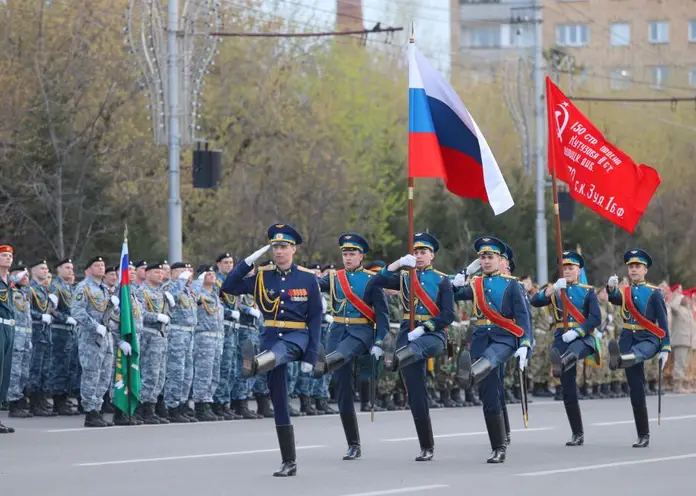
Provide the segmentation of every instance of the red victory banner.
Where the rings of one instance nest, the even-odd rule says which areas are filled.
[[[661,182],[661,178],[655,169],[643,164],[638,165],[625,153],[606,140],[602,134],[569,100],[547,76],[546,81],[548,129],[548,159],[549,173],[554,167],[558,179],[569,185],[571,197],[622,228],[632,233]]]

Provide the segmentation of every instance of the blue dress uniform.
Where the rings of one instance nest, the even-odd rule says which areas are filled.
[[[500,392],[502,379],[498,368],[511,357],[519,347],[531,348],[531,324],[527,301],[521,286],[513,276],[496,272],[475,277],[469,285],[459,288],[455,294],[455,301],[474,300],[473,315],[477,320],[472,335],[470,352],[465,350],[461,353],[459,365],[459,379],[462,389],[479,385],[479,393],[493,453],[488,459],[488,463],[500,463],[505,461],[507,436]],[[480,276],[488,306],[504,318],[513,320],[523,333],[519,338],[508,329],[499,326],[487,319],[475,294],[474,285]],[[492,237],[481,237],[475,241],[474,247],[478,254],[495,254],[503,256],[507,245],[499,239]],[[476,360],[472,365],[472,357]]]
[[[330,294],[330,309],[333,319],[329,332],[328,347],[324,370],[315,369],[316,373],[333,373],[336,381],[336,396],[341,420],[348,445],[348,450],[343,460],[353,460],[361,457],[361,450],[358,423],[354,405],[352,367],[352,358],[367,354],[373,346],[380,346],[389,326],[389,316],[386,296],[381,288],[370,286],[370,292],[366,291],[370,280],[374,277],[375,273],[364,269],[360,266],[353,270],[344,270],[340,272],[332,270],[319,281],[321,290]],[[347,233],[340,236],[339,245],[342,251],[356,250],[364,254],[369,252],[369,244],[363,237],[355,233]],[[357,303],[364,310],[372,311],[370,318],[350,301]],[[346,282],[349,286],[350,299],[346,294],[343,287]]]
[[[15,290],[9,279],[9,271],[5,280],[0,276],[0,402],[5,401],[10,382],[12,353],[13,351],[15,318],[14,311],[14,300],[13,293]],[[0,253],[13,255],[13,248],[9,245],[0,245]],[[4,426],[0,421],[0,434],[15,433],[14,428]],[[6,257],[9,255],[2,255]]]
[[[572,439],[565,445],[570,446],[581,446],[584,442],[584,433],[576,383],[577,370],[575,366],[578,361],[601,351],[593,334],[596,327],[601,324],[601,312],[597,295],[592,286],[575,282],[568,283],[565,292],[569,301],[584,318],[584,322],[580,322],[568,311],[568,330],[576,332],[579,336],[567,344],[563,339],[565,328],[563,320],[564,306],[560,291],[554,292],[550,298],[546,296],[544,288],[532,297],[531,304],[536,307],[552,306],[555,323],[554,341],[550,355],[554,377],[561,378],[564,405],[572,433]],[[577,265],[581,270],[585,264],[584,258],[579,253],[572,251],[563,251],[562,264]]]
[[[268,384],[274,409],[274,416],[283,464],[275,476],[291,476],[296,474],[294,431],[290,421],[286,375],[286,364],[298,360],[314,365],[318,361],[322,315],[321,295],[316,277],[313,272],[293,264],[286,271],[274,266],[261,267],[254,276],[246,277],[252,267],[242,260],[234,267],[221,286],[221,292],[234,295],[253,294],[256,302],[264,317],[264,328],[260,341],[262,352],[253,357],[253,344],[248,340],[243,347],[243,366],[247,376],[268,372]],[[298,245],[302,243],[301,235],[288,224],[274,224],[268,228],[268,238],[271,245],[282,244]],[[250,344],[252,356],[248,356]]]
[[[415,321],[417,326],[422,326],[426,331],[423,335],[412,341],[408,341],[410,326],[409,292],[411,288],[409,270],[402,270],[398,273],[390,272],[387,266],[379,272],[371,283],[378,287],[399,290],[403,306],[406,310],[396,340],[397,349],[393,358],[392,371],[400,370],[407,390],[409,406],[413,417],[421,449],[416,461],[428,461],[433,458],[434,442],[427,397],[426,370],[428,359],[437,355],[445,349],[447,340],[446,329],[454,320],[454,303],[452,286],[448,276],[430,266],[416,270],[418,282],[440,312],[433,315],[416,295]],[[415,233],[413,241],[414,249],[424,248],[436,253],[439,249],[439,243],[435,237],[427,233]],[[385,348],[385,367],[389,364],[389,351]]]
[[[649,443],[649,424],[645,393],[645,379],[643,362],[652,358],[659,352],[671,352],[666,306],[663,294],[657,287],[643,282],[631,283],[630,289],[633,305],[639,314],[650,323],[656,324],[665,336],[661,338],[652,332],[632,314],[621,290],[607,287],[610,302],[622,308],[623,326],[619,341],[613,340],[609,342],[609,369],[624,368],[630,391],[630,397],[638,436],[638,440],[632,447],[647,447]],[[650,255],[642,249],[631,249],[624,254],[625,265],[642,264],[648,268],[653,264]]]

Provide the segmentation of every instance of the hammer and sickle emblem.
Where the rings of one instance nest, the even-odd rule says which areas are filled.
[[[569,115],[566,107],[569,103],[565,102],[557,105],[560,110],[556,110],[554,113],[557,126],[557,136],[560,142],[562,140],[562,135],[568,123],[569,119]],[[559,120],[559,117],[563,114],[563,119],[562,124]]]

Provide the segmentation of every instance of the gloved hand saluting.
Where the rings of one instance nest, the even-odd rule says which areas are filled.
[[[245,263],[250,266],[254,264],[263,254],[267,252],[271,245],[269,244],[256,251],[245,259]]]

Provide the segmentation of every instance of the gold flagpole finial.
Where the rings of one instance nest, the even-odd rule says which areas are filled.
[[[409,42],[411,43],[415,43],[415,32],[414,21],[412,21],[411,24],[411,30]]]

